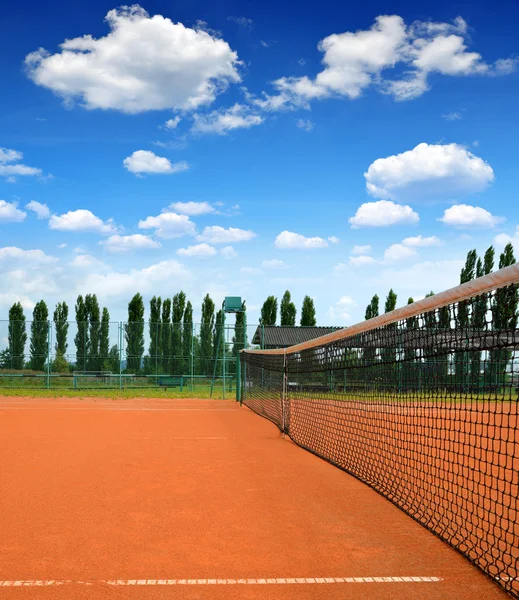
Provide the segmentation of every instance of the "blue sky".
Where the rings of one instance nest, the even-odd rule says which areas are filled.
[[[171,296],[182,288],[194,304],[196,317],[206,291],[220,304],[225,295],[243,295],[254,323],[264,297],[290,289],[299,310],[304,294],[314,297],[320,324],[347,325],[362,319],[369,297],[396,289],[400,303],[456,285],[466,251],[516,241],[518,170],[515,142],[519,135],[517,6],[505,3],[436,3],[425,10],[414,3],[367,3],[353,7],[330,2],[316,4],[260,3],[173,2],[149,2],[127,9],[108,2],[92,2],[82,11],[68,3],[5,6],[0,27],[0,56],[5,92],[0,98],[0,310],[6,319],[8,307],[19,299],[29,312],[42,296],[51,304],[64,299],[73,304],[78,293],[95,292],[115,320],[124,319],[128,299],[139,290],[147,301],[154,293]]]

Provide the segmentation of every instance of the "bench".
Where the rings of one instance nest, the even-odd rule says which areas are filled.
[[[160,387],[168,388],[169,387],[179,387],[181,392],[183,389],[183,382],[184,378],[181,376],[163,376],[159,378],[158,383]]]

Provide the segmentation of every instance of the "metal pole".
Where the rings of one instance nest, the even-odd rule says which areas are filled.
[[[123,323],[119,321],[119,388],[121,391],[123,387],[122,378],[122,358],[123,346],[122,348],[123,342]]]
[[[48,390],[50,387],[50,373],[51,365],[50,361],[51,355],[52,341],[51,337],[52,333],[51,321],[49,319],[48,324],[48,345],[47,352],[48,350],[47,363],[47,371],[46,386]]]
[[[192,337],[191,341],[190,360],[191,385],[191,390],[193,393],[194,389],[194,341],[196,326],[193,322],[192,325]]]
[[[225,344],[226,346],[225,337],[225,303],[222,303],[222,321],[221,328],[222,326],[223,349],[223,374],[222,372],[223,378],[223,398],[225,401],[225,391],[226,381],[225,372],[226,364],[225,359],[226,349]]]

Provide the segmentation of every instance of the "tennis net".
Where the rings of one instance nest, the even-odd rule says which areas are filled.
[[[365,482],[472,561],[514,597],[519,598],[519,368],[518,290],[519,268],[517,264],[359,324],[287,349],[241,351],[244,405],[272,421],[296,443]]]

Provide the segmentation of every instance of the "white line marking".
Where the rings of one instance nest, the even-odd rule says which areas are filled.
[[[68,580],[22,580],[0,581],[0,587],[50,587],[68,585],[106,585],[118,587],[123,586],[191,585],[255,585],[268,584],[272,585],[285,584],[329,584],[352,583],[428,583],[443,581],[440,577],[401,577],[338,577],[316,578],[259,578],[237,579],[152,579],[130,580],[94,580],[90,581]]]

